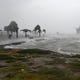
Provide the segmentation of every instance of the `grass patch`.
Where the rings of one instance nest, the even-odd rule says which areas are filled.
[[[23,61],[24,62],[28,60],[24,57],[17,57],[5,54],[0,54],[0,59],[1,61],[4,60],[8,63],[14,62],[17,61]]]
[[[45,74],[58,76],[64,76],[65,72],[64,70],[57,68],[49,69],[44,67],[40,69],[38,73],[41,74]]]
[[[10,60],[15,59],[9,55],[5,54],[0,54],[0,60]]]
[[[2,80],[80,80],[80,77],[72,76],[74,77],[66,76],[63,75],[63,77],[57,77],[53,75],[52,76],[50,75],[44,75],[46,74],[42,75],[44,74],[31,73],[21,73],[17,74],[11,77],[6,77]]]
[[[23,54],[50,54],[52,52],[48,50],[35,49],[24,49],[26,50],[21,50],[16,53]]]
[[[45,57],[43,58],[47,57],[46,58],[48,57],[54,60],[52,61],[46,61],[45,63],[49,65],[49,64],[53,66],[55,66],[55,64],[64,64],[65,67],[65,61],[66,61],[65,56],[56,53],[51,51],[38,49],[29,49],[14,51],[16,50],[8,50],[4,49],[6,50],[0,50],[0,59],[1,61],[4,60],[7,62],[9,62],[11,65],[4,67],[2,71],[3,73],[7,73],[8,75],[4,77],[4,79],[2,80],[80,80],[80,77],[78,76],[73,75],[74,73],[75,75],[75,73],[80,71],[80,61],[76,58],[79,58],[79,56],[77,55],[70,57],[71,59],[70,58],[70,63],[67,63],[68,68],[67,66],[65,70],[65,68],[64,69],[53,67],[55,68],[47,68],[45,65],[44,67],[40,66],[39,68],[35,69],[36,68],[31,69],[31,65],[30,65],[27,63],[25,63],[25,61],[28,62],[31,58],[31,57],[36,58],[40,56]],[[49,57],[49,55],[45,56],[47,54],[51,54]],[[7,53],[11,52],[12,53],[8,54]],[[50,53],[53,53],[53,56],[52,54]],[[33,60],[32,63],[34,63]],[[5,52],[6,54],[4,54]],[[36,66],[35,64],[34,66]]]
[[[69,66],[73,72],[80,72],[80,62],[73,62],[72,63],[71,62]]]
[[[0,53],[6,53],[10,52],[10,49],[0,49]]]
[[[73,58],[80,58],[80,55],[78,54],[70,56]]]

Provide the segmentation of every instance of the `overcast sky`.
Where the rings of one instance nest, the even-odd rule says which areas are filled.
[[[58,32],[65,33],[63,32],[68,33],[75,33],[75,28],[79,26],[80,24],[80,0],[0,0],[0,29],[1,29],[5,28],[3,27],[9,24],[11,22],[9,21],[15,20],[17,22],[20,29],[24,28],[33,29],[37,24],[41,25],[42,29],[44,28],[47,29],[48,32],[52,32],[54,33],[60,31]]]

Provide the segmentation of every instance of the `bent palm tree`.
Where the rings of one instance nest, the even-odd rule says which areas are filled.
[[[0,35],[1,33],[2,35],[2,30],[0,28],[0,33],[1,31]]]
[[[46,33],[46,29],[43,29],[44,34],[43,35],[44,37]]]
[[[79,34],[80,32],[80,26],[77,28],[76,29],[77,34]]]
[[[9,39],[10,37],[11,39],[12,33],[9,29],[9,26],[5,26],[4,29],[4,31],[6,31]]]
[[[40,25],[37,25],[34,29],[36,35],[36,32],[40,33],[39,34],[39,38],[41,35],[41,29]]]
[[[31,32],[31,30],[27,29],[24,29],[20,31],[23,31],[25,33],[25,37],[27,37],[27,35],[28,37],[27,32]]]
[[[17,39],[18,37],[18,28],[19,30],[18,25],[15,21],[12,21],[9,25],[9,29],[11,32],[15,32],[16,34]]]
[[[1,28],[0,31],[2,31]]]
[[[43,29],[43,32],[46,33],[46,29]]]
[[[17,39],[18,37],[18,31],[19,29],[17,23],[15,21],[11,21],[11,23],[7,26],[4,27],[4,30],[7,31],[8,37],[10,34],[11,36],[14,31],[16,34]]]

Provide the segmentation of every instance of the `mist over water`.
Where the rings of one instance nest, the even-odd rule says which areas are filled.
[[[77,36],[76,31],[76,29],[79,27],[80,23],[80,0],[25,0],[6,0],[0,0],[0,30],[3,30],[3,32],[0,32],[0,45],[13,43],[18,42],[24,41],[26,42],[18,45],[13,45],[5,46],[5,48],[20,48],[22,49],[33,48],[48,49],[46,50],[58,51],[62,53],[66,52],[67,54],[70,53],[79,53],[80,45],[80,37],[79,33]],[[20,32],[21,29],[30,29],[32,31],[36,25],[40,25],[41,26],[41,30],[44,29],[46,29],[47,33],[45,36],[37,37],[34,36],[36,35],[30,34],[30,37],[33,37],[33,39],[26,38],[24,37],[24,33],[19,32],[19,37],[17,40],[16,37],[14,35],[16,34],[14,33],[12,38],[10,39],[9,40],[5,31],[4,33],[4,26],[8,26],[11,21],[15,21],[17,24]]]
[[[0,38],[0,44],[4,44],[8,43],[12,42],[10,43],[15,42],[24,41],[26,42],[18,45],[13,45],[3,47],[5,48],[13,48],[17,49],[15,48],[20,49],[32,49],[33,48],[34,49],[35,48],[49,50],[59,52],[65,54],[79,54],[80,52],[80,36],[79,38],[80,35],[74,34],[46,34],[44,37],[43,35],[40,37],[34,37],[33,39],[25,38],[23,34],[22,36],[20,35],[18,39],[14,38],[13,37],[10,41],[9,39],[5,37],[7,39],[1,40]]]

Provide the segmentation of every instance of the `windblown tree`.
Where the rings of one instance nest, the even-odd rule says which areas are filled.
[[[44,34],[43,35],[44,37],[46,33],[46,29],[44,29],[42,30]]]
[[[11,38],[12,35],[10,34],[13,33],[9,30],[9,26],[5,26],[4,29],[4,31],[6,31],[9,39],[10,38]]]
[[[8,36],[10,36],[10,33],[12,35],[14,31],[16,34],[16,38],[18,38],[18,29],[19,31],[18,25],[15,21],[11,21],[11,23],[7,26],[4,27],[4,30],[7,31]]]
[[[43,29],[43,32],[46,33],[46,29]]]
[[[76,27],[76,30],[77,34],[80,34],[80,25],[77,29]]]
[[[32,31],[28,29],[22,29],[24,30],[20,30],[23,31],[25,33],[25,37],[28,37],[28,34],[27,33]]]
[[[1,29],[0,29],[1,34],[0,32],[1,35],[2,31]]]
[[[2,31],[1,28],[0,31]]]
[[[41,34],[41,29],[40,25],[38,25],[34,28],[34,29],[36,35],[38,31],[38,33],[40,38]]]

